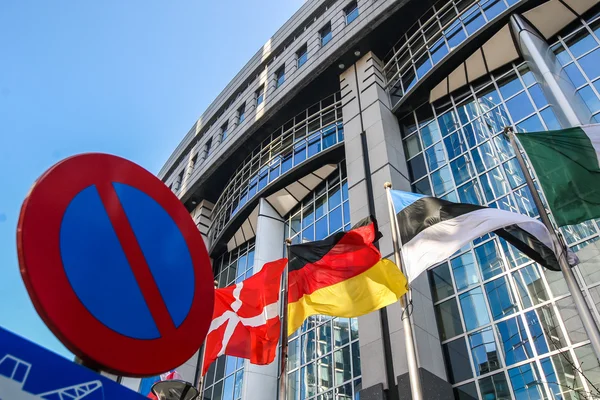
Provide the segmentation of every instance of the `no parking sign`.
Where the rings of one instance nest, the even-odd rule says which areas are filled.
[[[22,276],[37,311],[56,336],[76,355],[102,369],[118,374],[133,376],[155,375],[174,368],[186,362],[202,344],[211,322],[214,297],[213,277],[205,245],[192,219],[179,199],[156,177],[136,164],[115,156],[103,154],[84,154],[65,159],[52,167],[37,180],[23,204],[17,232],[18,253]]]

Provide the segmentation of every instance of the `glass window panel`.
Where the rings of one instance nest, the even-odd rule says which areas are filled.
[[[523,65],[523,66],[519,67],[519,71],[526,86],[530,86],[535,83],[537,82],[532,72],[527,66]]]
[[[317,388],[318,392],[322,392],[332,388],[333,386],[332,360],[332,355],[330,354],[317,360],[316,364],[316,368],[318,372],[318,386]]]
[[[474,382],[473,382],[460,386],[454,388],[454,393],[455,399],[460,400],[475,400],[479,399],[476,387]]]
[[[351,369],[350,346],[346,346],[341,349],[334,352],[334,356],[335,366],[334,364],[335,376],[335,385],[340,385],[352,378]]]
[[[496,320],[515,313],[518,309],[508,283],[505,277],[502,277],[485,284],[485,289],[492,314],[492,318]]]
[[[343,227],[342,207],[338,207],[329,213],[329,227],[330,233],[334,233],[335,232]]]
[[[587,85],[577,91],[578,96],[581,98],[591,112],[594,113],[600,109],[600,101],[597,96],[589,85]]]
[[[442,345],[449,381],[452,383],[460,382],[473,377],[473,374],[470,365],[468,350],[463,337],[456,340]]]
[[[530,329],[534,343],[539,354],[547,352],[549,350],[556,350],[562,348],[567,345],[563,332],[559,324],[559,319],[551,305],[545,305],[538,308],[534,311],[531,311],[526,314],[526,319]]]
[[[223,391],[223,381],[221,381],[214,385],[213,390],[213,395],[212,400],[221,400],[224,398],[222,397]]]
[[[524,254],[509,243],[504,240],[505,239],[500,238],[501,245],[504,253],[510,265],[510,269],[517,267],[522,264],[528,262],[530,259]],[[514,213],[518,211],[513,210]]]
[[[456,202],[459,202],[458,195],[457,197],[456,191],[452,191],[440,198],[447,201],[458,203]]]
[[[517,400],[547,399],[544,387],[542,383],[543,379],[540,375],[535,363],[529,363],[518,367],[513,368],[508,371],[514,395]]]
[[[432,67],[432,63],[430,59],[429,58],[429,54],[426,52],[416,63],[417,76],[419,79],[423,77]]]
[[[478,287],[459,296],[466,329],[468,331],[475,329],[490,322],[489,316],[483,295],[481,287]]]
[[[516,158],[514,158],[503,164],[510,185],[513,189],[524,184],[525,182],[525,178],[522,170]]]
[[[571,52],[576,58],[593,49],[597,44],[593,37],[587,29],[583,28],[573,35],[572,35],[564,40],[565,43],[568,47]]]
[[[286,400],[298,400],[298,395],[300,391],[300,384],[299,380],[300,372],[301,371],[298,370],[288,373],[287,384],[287,395]]]
[[[476,179],[458,188],[457,190],[460,199],[462,203],[475,204],[483,205],[482,198],[478,184]]]
[[[428,164],[430,171],[432,171],[445,164],[446,160],[444,148],[441,142],[427,149],[425,152]]]
[[[597,393],[600,386],[600,366],[598,360],[595,356],[591,345],[587,344],[574,350],[576,356],[579,361],[581,371],[590,386],[593,392]],[[583,385],[579,383],[574,386],[579,388]]]
[[[423,154],[419,154],[408,162],[408,167],[410,175],[412,180],[415,181],[421,178],[427,174],[427,171]]]
[[[483,109],[491,109],[501,103],[500,97],[497,91],[494,86],[490,84],[490,85],[477,94],[478,100]]]
[[[434,192],[436,196],[439,196],[450,190],[454,187],[452,180],[452,178],[449,167],[446,166],[431,174],[432,183]]]
[[[311,330],[301,336],[301,354],[302,364],[312,361],[315,357],[315,330]]]
[[[467,31],[469,35],[471,35],[484,25],[486,22],[478,6],[479,5],[474,5],[471,9],[465,13],[466,15],[462,17],[463,22]]]
[[[471,98],[469,100],[463,101],[461,105],[457,106],[457,109],[460,120],[463,124],[467,124],[471,120],[478,116],[478,112],[477,110],[478,106],[476,102]]]
[[[504,270],[504,264],[497,248],[495,240],[493,240],[475,248],[475,255],[480,268],[483,279],[486,280],[495,276],[503,272]]]
[[[572,61],[572,59],[562,44],[558,44],[551,48],[552,49],[557,58],[561,65],[565,65],[571,61]]]
[[[223,395],[222,399],[225,400],[233,400],[234,382],[234,375],[232,375],[225,379],[223,387]]]
[[[451,51],[453,49],[461,43],[466,39],[466,35],[458,19],[455,23],[452,23],[450,27],[444,31]]]
[[[473,160],[478,172],[481,173],[490,168],[498,164],[499,160],[498,156],[494,152],[491,144],[488,140],[480,146],[472,151]]]
[[[531,217],[536,217],[538,214],[536,209],[535,204],[528,187],[525,186],[515,191],[514,192],[515,199],[521,213],[527,215]]]
[[[578,312],[571,296],[570,296],[555,302],[558,308],[568,334],[573,344],[589,339],[584,329]]]
[[[523,89],[521,82],[513,72],[507,76],[501,79],[497,83],[501,94],[504,99],[508,99],[510,97],[514,95]]]
[[[584,72],[590,81],[600,76],[600,49],[593,50],[594,51],[579,59],[578,62]]]
[[[448,48],[445,41],[443,37],[436,42],[431,46],[430,51],[433,63],[436,64],[447,54],[448,54]]]
[[[416,155],[421,151],[421,146],[418,133],[404,140],[404,144],[407,158],[411,158]]]
[[[329,321],[321,325],[316,328],[317,352],[317,357],[324,355],[332,351],[331,325]]]
[[[503,0],[489,0],[482,2],[485,15],[490,20],[494,18],[504,11],[507,7]]]
[[[470,161],[467,156],[463,155],[451,162],[451,167],[454,178],[456,185],[460,185],[464,183],[472,178],[476,175],[472,165]]]
[[[545,277],[551,292],[555,297],[557,297],[568,293],[568,289],[565,281],[561,272],[553,271],[543,268],[542,269]]]
[[[537,85],[532,86],[528,89],[531,96],[536,106],[541,109],[542,108],[548,104],[548,102],[539,84],[535,84]]]
[[[226,376],[234,372],[236,368],[236,361],[237,361],[236,357],[228,356],[226,356],[226,363],[225,376]]]
[[[487,201],[492,201],[497,198],[505,195],[509,192],[510,188],[508,183],[505,179],[500,169],[501,168],[496,168],[483,175],[480,178],[484,193]]]
[[[509,366],[517,362],[523,361],[532,356],[532,351],[521,317],[515,317],[508,320],[500,322],[496,326],[496,327],[501,344],[501,348],[503,348],[505,362],[507,366]]]
[[[324,195],[315,200],[315,214],[316,218],[319,218],[324,215],[327,211],[327,197]]]
[[[527,116],[534,112],[534,109],[529,98],[525,92],[523,92],[507,101],[506,100],[506,105],[510,114],[511,114],[513,121],[517,122]]]
[[[287,362],[288,366],[288,370],[292,370],[300,366],[300,339],[289,341],[288,346],[288,360]]]
[[[356,341],[351,344],[352,356],[352,364],[354,377],[362,375],[361,374],[360,352],[359,343],[360,342]]]
[[[350,326],[348,318],[343,318],[339,317],[334,319],[333,320],[334,344],[336,349],[345,345],[349,342],[350,338]]]
[[[243,370],[239,370],[236,374],[235,376],[234,393],[234,399],[240,399],[242,395],[243,376],[244,372]]]
[[[498,351],[493,332],[491,326],[482,330],[473,333],[469,335],[469,342],[475,370],[477,376],[488,373],[501,368],[501,363],[498,356]]]
[[[523,308],[528,308],[550,299],[548,294],[540,272],[538,268],[537,264],[531,264],[513,273],[513,275],[521,303]]]
[[[479,283],[479,274],[475,265],[473,256],[471,252],[469,252],[451,260],[451,263],[457,290],[463,290],[475,284]]]
[[[312,363],[302,367],[300,389],[301,387],[301,399],[305,399],[312,396],[316,395],[317,390],[316,389],[317,383],[317,379],[315,369],[316,364]]]
[[[570,79],[575,86],[576,87],[578,87],[586,83],[585,79],[578,68],[575,63],[571,63],[564,68],[564,71],[569,79]]]
[[[456,114],[452,109],[438,117],[438,122],[441,130],[442,136],[446,136],[450,133],[458,129],[459,125],[458,119]]]
[[[421,138],[425,147],[428,147],[434,143],[435,143],[441,139],[441,135],[438,127],[437,122],[434,121],[421,128]]]
[[[479,380],[479,386],[481,394],[481,398],[487,400],[506,400],[511,398],[510,390],[509,389],[504,373],[499,373]]]
[[[456,301],[456,299],[452,298],[434,307],[438,327],[441,339],[446,340],[463,333],[463,330]]]
[[[427,195],[431,195],[432,193],[430,185],[429,178],[426,177],[413,185],[412,184],[413,192],[422,194]]]
[[[477,144],[481,143],[489,138],[489,133],[481,119],[477,119],[471,123],[463,127],[463,128],[469,147],[473,147]]]
[[[571,388],[575,388],[576,382],[575,378],[577,375],[572,359],[569,352],[564,352],[561,354],[557,354],[542,360],[541,361],[542,369],[547,383],[554,399],[575,400],[579,400],[580,396]]]
[[[450,274],[449,268],[447,263],[444,263],[433,269],[428,271],[429,273],[431,285],[431,289],[434,301],[436,302],[449,296],[455,293],[454,291]]]
[[[316,221],[315,228],[315,240],[320,240],[325,238],[329,236],[328,223],[328,217],[324,217]]]
[[[448,153],[449,159],[452,159],[466,151],[466,146],[464,141],[459,131],[449,136],[444,139],[444,144]]]

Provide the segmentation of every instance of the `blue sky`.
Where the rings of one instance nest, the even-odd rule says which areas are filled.
[[[0,8],[0,325],[67,357],[69,353],[45,326],[34,310],[20,277],[16,254],[15,232],[21,203],[34,180],[49,167],[61,159],[74,154],[91,151],[113,153],[136,162],[156,174],[172,151],[202,112],[249,59],[302,4],[303,0],[221,0],[217,1],[195,0],[160,1],[156,0],[57,1],[1,0]]]

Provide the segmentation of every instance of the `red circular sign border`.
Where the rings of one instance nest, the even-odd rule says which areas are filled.
[[[214,281],[209,257],[202,238],[187,210],[175,195],[158,178],[135,163],[113,155],[97,153],[89,153],[70,157],[52,166],[35,182],[22,205],[17,230],[17,246],[19,263],[22,277],[36,310],[49,328],[72,353],[107,372],[131,376],[143,376],[156,375],[175,368],[186,362],[202,344],[211,323],[214,304]],[[60,251],[59,233],[63,216],[72,199],[82,190],[102,180],[126,184],[137,188],[153,198],[169,215],[180,229],[191,255],[195,276],[194,298],[188,315],[182,324],[167,338],[144,340],[130,338],[111,330],[95,318],[80,301],[70,285],[63,266]]]

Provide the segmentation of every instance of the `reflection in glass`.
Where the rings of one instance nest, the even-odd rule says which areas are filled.
[[[466,155],[463,155],[451,162],[451,167],[452,171],[455,181],[456,185],[460,185],[476,175],[475,174],[471,162]]]
[[[504,373],[499,373],[479,380],[479,385],[482,398],[486,400],[507,400],[511,398],[510,392]]]
[[[432,171],[445,164],[446,161],[443,144],[440,142],[426,150],[426,156],[428,164],[430,171]]]
[[[533,355],[529,341],[520,316],[519,316],[500,322],[496,326],[497,331],[500,339],[504,354],[504,358],[507,366],[511,365],[517,362],[525,360]]]
[[[573,390],[576,384],[576,379],[577,373],[573,366],[572,358],[568,351],[565,351],[560,354],[556,354],[548,358],[541,360],[542,369],[547,383],[552,394],[556,399],[573,400],[579,400],[580,396]]]
[[[307,365],[301,369],[301,384],[300,389],[301,398],[304,399],[312,396],[316,394],[316,384],[317,380],[315,370],[315,365],[316,364],[312,363]]]
[[[334,364],[335,374],[335,385],[340,385],[352,378],[351,369],[350,346],[346,346],[341,349],[334,352],[334,356],[335,366]]]
[[[479,282],[479,274],[475,265],[472,252],[469,252],[451,260],[451,263],[457,288],[459,291],[467,288]]]
[[[600,365],[596,357],[590,344],[588,344],[574,349],[575,354],[580,364],[581,371],[594,393],[600,393]],[[575,387],[580,388],[583,386],[580,381],[579,376]]]
[[[485,284],[485,289],[491,310],[493,319],[496,320],[504,317],[518,311],[517,306],[505,277],[502,277]]]
[[[452,175],[451,177],[450,169],[446,166],[431,174],[432,181],[434,192],[436,196],[440,196],[453,188]]]
[[[543,385],[542,380],[536,365],[533,363],[529,363],[513,368],[508,371],[515,398],[518,400],[525,400],[546,399],[547,397]]]
[[[535,305],[550,299],[549,298],[547,291],[537,264],[531,264],[521,269],[513,274],[521,302],[523,308],[528,308]]]
[[[504,270],[504,265],[501,257],[498,251],[495,240],[491,240],[482,245],[475,248],[475,254],[484,280],[491,278],[503,272]]]
[[[571,296],[570,296],[555,302],[558,308],[569,337],[573,344],[589,339],[584,329],[580,318]]]
[[[537,350],[538,354],[542,354],[550,350],[554,350],[562,348],[567,345],[562,329],[561,329],[555,312],[551,305],[546,305],[536,309],[535,311],[531,311],[526,314],[526,320],[532,336],[534,344]]]
[[[489,323],[490,321],[487,309],[481,288],[482,287],[478,287],[459,296],[465,324],[467,331],[473,330],[478,327]]]
[[[452,159],[466,151],[466,146],[460,132],[455,132],[455,133],[447,137],[443,141],[447,151],[449,159]]]
[[[329,355],[321,358],[317,360],[316,364],[316,368],[318,372],[318,392],[322,392],[327,390],[333,387],[332,364],[332,356],[330,353]]]
[[[460,386],[454,388],[454,395],[457,400],[477,400],[478,398],[477,390],[475,385],[476,384],[472,382],[467,384]]]
[[[498,352],[493,332],[491,326],[480,331],[475,332],[469,335],[469,342],[475,370],[478,375],[482,375],[500,368],[502,366],[498,356]]]

